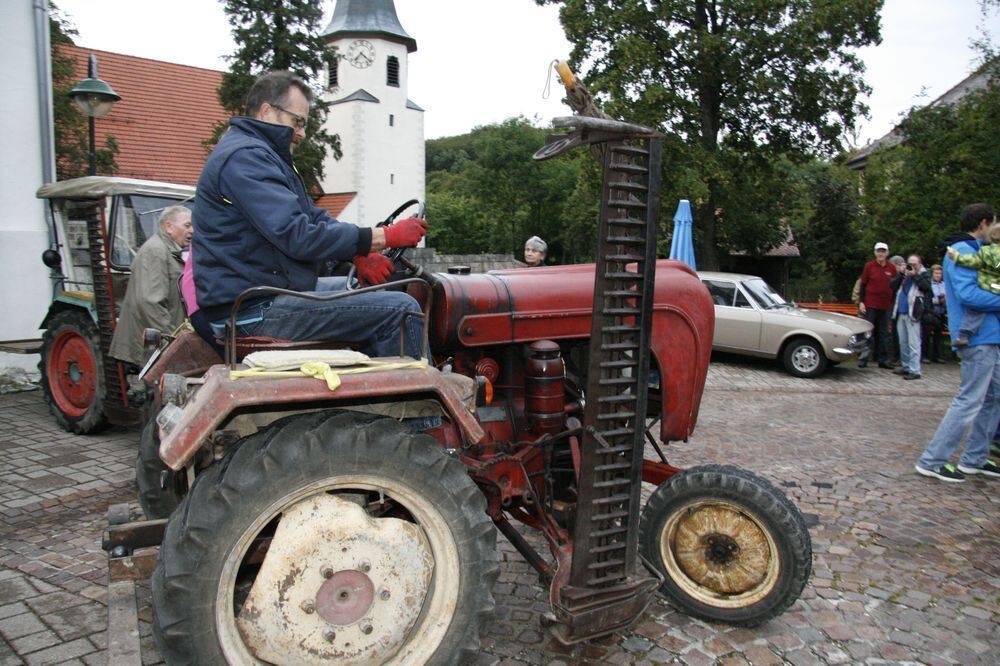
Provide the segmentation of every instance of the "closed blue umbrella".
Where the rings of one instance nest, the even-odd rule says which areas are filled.
[[[689,265],[693,270],[697,270],[693,245],[692,228],[693,222],[690,201],[683,199],[678,202],[677,210],[674,216],[674,227],[669,258],[679,260]]]

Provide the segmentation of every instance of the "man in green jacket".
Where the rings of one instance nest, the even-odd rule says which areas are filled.
[[[179,278],[183,269],[182,250],[189,245],[193,232],[190,210],[183,206],[171,206],[163,210],[159,220],[159,230],[140,247],[131,265],[131,274],[121,312],[110,348],[110,356],[136,366],[140,366],[144,363],[143,334],[145,328],[154,328],[165,334],[171,333],[184,321],[185,313],[179,287]]]

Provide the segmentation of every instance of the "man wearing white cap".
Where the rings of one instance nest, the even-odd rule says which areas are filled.
[[[871,343],[871,347],[866,357],[859,360],[859,367],[865,367],[873,352],[880,368],[890,369],[894,366],[888,362],[889,328],[890,315],[893,304],[893,292],[889,282],[899,273],[894,265],[886,261],[889,247],[883,242],[877,242],[874,247],[874,259],[865,264],[860,279],[860,292],[859,313],[874,326],[874,338]]]

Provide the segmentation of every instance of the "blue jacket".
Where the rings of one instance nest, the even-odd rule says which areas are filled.
[[[949,331],[956,332],[960,328],[965,308],[988,312],[978,332],[970,338],[969,345],[1000,344],[1000,297],[977,286],[977,271],[957,265],[946,254],[943,266]],[[974,240],[959,241],[953,245],[960,254],[973,254],[978,252],[982,242]]]
[[[368,253],[371,245],[371,230],[335,220],[324,210],[315,206],[293,166],[290,150],[292,128],[243,117],[233,117],[230,126],[206,162],[197,185],[193,215],[194,231],[193,241],[194,271],[197,301],[211,321],[222,318],[242,291],[254,286],[270,286],[299,291],[313,291],[318,277],[318,266],[327,260],[344,261]]]

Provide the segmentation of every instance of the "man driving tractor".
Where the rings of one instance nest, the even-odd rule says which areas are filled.
[[[194,270],[197,301],[218,335],[223,331],[237,297],[247,288],[265,286],[311,293],[338,291],[346,286],[343,278],[319,278],[318,266],[327,261],[353,261],[360,284],[382,284],[393,271],[392,262],[378,252],[383,249],[415,246],[426,233],[426,222],[418,218],[401,219],[390,226],[372,229],[338,221],[312,202],[292,163],[292,151],[305,137],[312,92],[302,79],[287,71],[272,71],[260,76],[249,91],[244,116],[233,117],[225,134],[206,162],[198,182],[194,210]],[[405,313],[421,311],[415,300],[403,292],[377,291],[322,303],[284,295],[267,295],[243,301],[237,319],[237,335],[267,337],[291,340],[332,340],[363,343],[363,351],[372,356],[391,356],[399,354],[399,329],[405,327],[404,352],[418,358],[423,348],[421,320]]]

